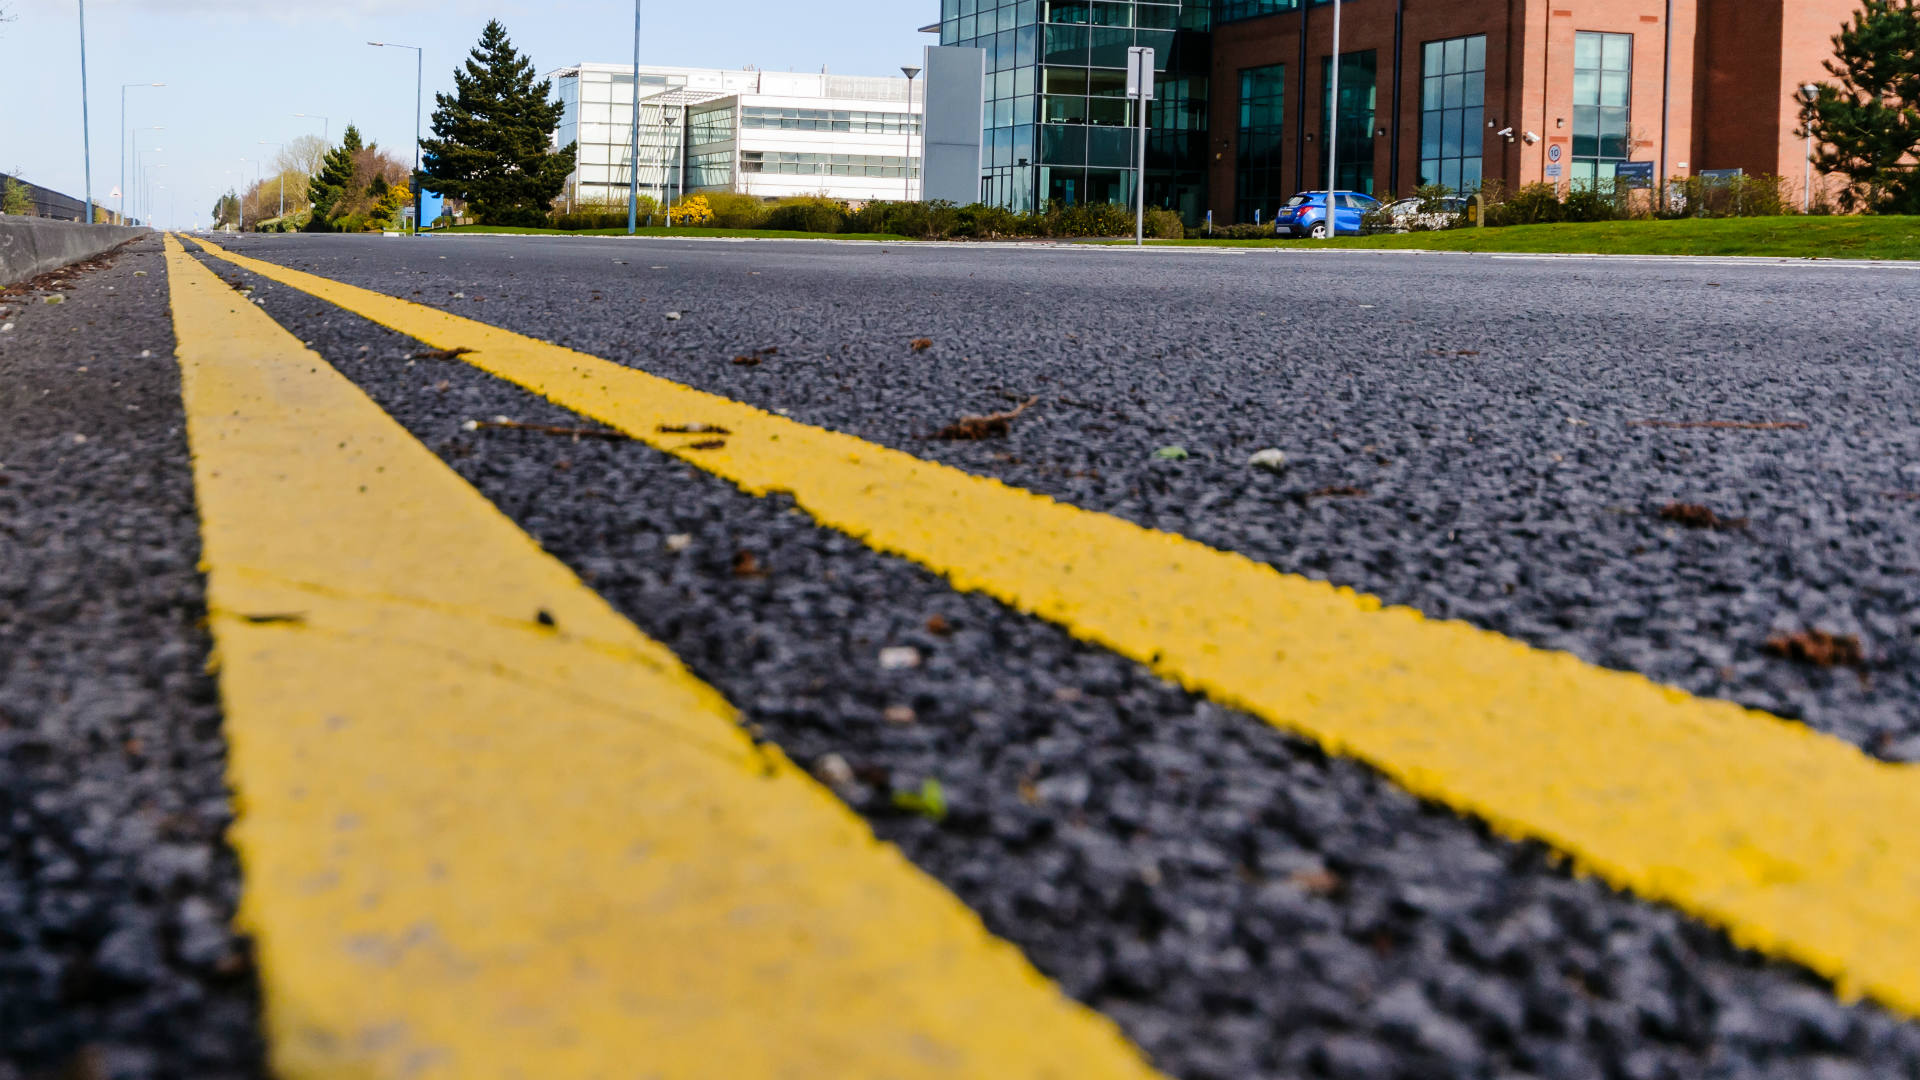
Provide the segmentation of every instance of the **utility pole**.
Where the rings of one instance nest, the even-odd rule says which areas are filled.
[[[1327,202],[1326,217],[1329,238],[1338,238],[1335,191],[1337,184],[1337,141],[1340,103],[1339,99],[1341,16],[1341,0],[1333,0],[1332,54],[1330,64],[1329,105],[1329,121],[1326,136],[1328,147]]]
[[[913,81],[922,69],[914,66],[902,66],[900,69],[907,78],[907,109],[904,125],[906,133],[906,154],[903,164],[903,181],[905,188],[904,201],[912,201],[911,175],[913,170],[912,163],[912,151],[914,127],[913,98]]]
[[[1155,53],[1153,47],[1129,47],[1127,82],[1127,97],[1133,101],[1137,112],[1138,142],[1135,201],[1136,205],[1136,246],[1144,246],[1144,204],[1146,173],[1147,127],[1147,107],[1154,97]]]
[[[90,225],[93,221],[93,203],[91,189],[90,122],[87,97],[86,42],[84,11],[84,0],[78,0],[80,48],[80,70],[82,87],[83,133],[83,149],[85,184],[85,221]]]
[[[119,152],[119,207],[120,224],[125,225],[127,220],[126,209],[126,191],[127,181],[126,160],[131,136],[126,126],[126,89],[140,86],[163,87],[165,83],[136,84],[122,84]]]
[[[637,198],[638,190],[640,95],[639,90],[642,0],[634,0],[633,80],[631,96],[632,112],[630,119],[629,204],[628,235],[634,235],[637,231]]]
[[[388,42],[369,41],[368,44],[377,47],[393,47],[415,51],[417,64],[416,93],[416,134],[413,172],[410,178],[410,193],[413,199],[413,236],[418,237],[421,196],[420,188],[421,124],[423,93],[423,48]]]

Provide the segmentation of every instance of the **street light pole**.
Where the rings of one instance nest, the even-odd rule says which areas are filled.
[[[297,118],[318,118],[323,120],[323,140],[330,148],[330,118],[316,114],[294,113],[293,116]]]
[[[1805,175],[1803,187],[1803,215],[1810,214],[1811,206],[1813,156],[1813,134],[1811,124],[1811,116],[1803,124],[1806,128]],[[1804,103],[1809,107],[1819,100],[1820,88],[1817,84],[1807,83],[1800,87],[1798,93]]]
[[[906,154],[903,164],[903,179],[905,187],[905,201],[912,201],[912,151],[914,126],[913,101],[913,81],[922,69],[914,66],[902,66],[900,69],[908,80],[907,95],[907,108],[904,126],[906,133]]]
[[[1337,183],[1337,145],[1339,101],[1340,45],[1342,13],[1341,0],[1333,0],[1332,54],[1330,64],[1329,103],[1329,122],[1326,136],[1328,145],[1328,170],[1326,192],[1326,220],[1329,237],[1338,238],[1335,190]]]
[[[93,221],[93,205],[91,185],[90,126],[89,107],[87,97],[86,42],[84,11],[84,0],[78,0],[80,51],[80,69],[82,89],[83,133],[83,149],[85,184],[85,221],[90,225]]]
[[[119,215],[121,225],[126,225],[126,188],[127,182],[126,159],[130,141],[130,134],[126,126],[126,89],[140,86],[163,87],[165,83],[156,83],[142,84],[122,84],[119,149],[118,150],[120,176],[119,185]]]
[[[423,92],[423,48],[394,43],[369,41],[370,45],[377,47],[392,47],[412,50],[416,52],[417,69],[416,82],[416,133],[413,172],[410,178],[410,193],[414,203],[413,234],[417,238],[421,203],[420,181],[421,123]]]
[[[637,201],[638,189],[640,96],[639,91],[642,0],[635,0],[634,10],[633,79],[631,96],[632,112],[630,120],[629,204],[628,236],[635,235],[637,231]]]

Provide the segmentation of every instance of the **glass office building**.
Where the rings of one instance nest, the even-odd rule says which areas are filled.
[[[1208,109],[1210,0],[941,0],[940,44],[977,47],[986,51],[986,91],[980,199],[1021,212],[1047,203],[1131,202],[1139,174],[1134,108],[1124,95],[1128,48],[1145,45],[1154,48],[1158,87],[1148,112],[1149,138],[1145,174],[1147,204],[1173,209],[1192,222],[1206,210],[1206,134]]]

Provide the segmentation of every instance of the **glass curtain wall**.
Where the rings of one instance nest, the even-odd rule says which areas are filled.
[[[1043,208],[1049,203],[1122,202],[1132,199],[1137,150],[1133,111],[1124,95],[1128,48],[1137,45],[1155,48],[1158,96],[1149,112],[1147,199],[1195,218],[1204,206],[1209,0],[942,0],[941,44],[983,48],[987,54],[981,200],[1018,211]]]
[[[1338,176],[1333,178],[1331,189],[1375,193],[1374,148],[1377,95],[1377,55],[1374,49],[1341,55],[1337,158]],[[1321,75],[1323,87],[1320,132],[1327,132],[1332,89],[1330,58],[1323,58]],[[1324,141],[1307,145],[1309,150],[1317,146],[1317,173],[1326,187],[1326,158]]]
[[[1270,221],[1276,209],[1290,197],[1291,179],[1281,170],[1286,137],[1284,118],[1285,65],[1273,65],[1241,70],[1239,81],[1239,105],[1235,221],[1254,222],[1257,211],[1260,221]]]
[[[1442,185],[1456,192],[1474,192],[1480,187],[1483,163],[1486,36],[1478,35],[1425,43],[1422,54],[1422,88],[1420,185]]]
[[[625,208],[632,160],[631,139],[633,75],[588,71],[556,80],[564,111],[558,136],[560,144],[577,143],[576,173],[567,196],[572,208]],[[669,180],[678,184],[679,122],[684,109],[648,105],[643,99],[640,132],[641,167],[639,180],[642,192],[660,195]],[[684,83],[684,78],[642,74],[640,92],[643,98]]]
[[[1570,179],[1575,186],[1593,187],[1597,179],[1612,182],[1615,164],[1630,159],[1630,118],[1633,35],[1578,31],[1575,38],[1574,117]]]

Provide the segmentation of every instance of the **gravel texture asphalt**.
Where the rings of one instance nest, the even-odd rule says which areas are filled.
[[[0,293],[0,1080],[46,1077],[99,1080],[169,1077],[220,1080],[261,1075],[256,995],[247,947],[229,929],[239,890],[237,863],[222,839],[230,819],[216,689],[209,673],[198,538],[160,244],[148,240],[54,285]]]
[[[1316,576],[1804,721],[1889,757],[1920,757],[1912,651],[1920,617],[1915,448],[1911,272],[1820,267],[815,244],[289,237],[238,240],[241,252],[432,303]],[[739,705],[759,734],[831,777],[848,765],[840,793],[1074,995],[1109,1014],[1178,1078],[1858,1078],[1920,1075],[1920,1026],[1836,1000],[1816,979],[1733,949],[1719,933],[1569,874],[1543,849],[1507,842],[1245,716],[1209,705],[1120,660],[812,524],[780,499],[754,499],[643,446],[459,428],[473,417],[567,424],[574,418],[461,364],[408,359],[418,345],[289,289],[255,280],[267,310],[333,362],[595,588]],[[1860,634],[1868,654],[1862,669],[1814,670],[1760,650],[1768,634],[1810,627]],[[1006,439],[964,444],[926,440],[943,423],[1039,395]],[[940,779],[955,808],[942,824],[895,811],[890,795]],[[1668,501],[1701,502],[1743,526],[1694,530],[1655,514]],[[1644,420],[1804,421],[1806,430],[1674,429],[1629,425]],[[1272,445],[1293,461],[1279,477],[1246,468],[1248,454]],[[915,646],[920,667],[884,669],[880,649]]]

